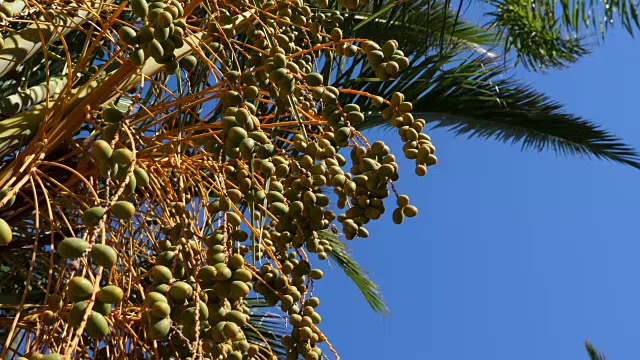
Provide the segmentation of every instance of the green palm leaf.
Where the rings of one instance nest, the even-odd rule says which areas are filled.
[[[393,38],[402,43],[402,48],[405,53],[417,51],[421,52],[430,51],[438,52],[441,47],[445,48],[453,46],[485,54],[489,49],[499,46],[501,42],[494,33],[474,23],[458,17],[456,11],[449,8],[445,2],[429,0],[420,0],[415,2],[374,2],[357,14],[365,13],[370,15],[355,15],[351,21],[347,23],[345,29],[353,31],[356,37],[365,37],[380,42]]]
[[[506,50],[515,50],[517,59],[522,61],[525,66],[534,70],[542,70],[549,67],[561,68],[590,52],[583,44],[585,37],[589,37],[598,31],[603,39],[607,30],[617,23],[633,36],[635,28],[640,28],[637,2],[626,0],[601,1],[597,0],[546,0],[542,1],[498,0],[485,0],[495,8],[489,12],[491,26],[496,28],[505,41],[504,45]]]
[[[591,360],[606,360],[606,358],[604,354],[600,353],[594,348],[590,342],[586,341],[585,342],[585,347],[588,353]]]
[[[541,2],[536,2],[535,12],[546,18],[550,17],[555,18],[554,14],[557,14],[562,26],[569,32],[576,34],[580,34],[584,31],[599,31],[602,38],[606,31],[616,23],[620,23],[626,31],[633,35],[635,28],[640,28],[640,22],[638,18],[638,6],[637,2],[626,0],[560,0],[546,0]],[[510,6],[518,9],[527,10],[527,12],[533,13],[532,8],[533,1],[525,1],[515,2],[508,0]]]
[[[516,55],[516,63],[520,62],[528,69],[537,71],[549,68],[563,68],[589,53],[588,49],[583,43],[583,39],[578,38],[565,31],[560,18],[555,18],[552,11],[544,11],[543,7],[536,10],[530,9],[533,5],[528,1],[510,0],[498,1],[490,0],[489,3],[495,6],[495,11],[488,13],[492,20],[492,26],[497,30],[504,42],[503,47],[508,50],[513,49]]]
[[[279,341],[283,336],[290,335],[290,330],[286,326],[286,318],[267,311],[270,308],[263,299],[246,299],[247,304],[251,310],[250,315],[249,325],[243,329],[248,342],[265,347],[269,348],[280,358],[285,356],[287,348]]]
[[[448,128],[452,133],[522,145],[522,149],[551,150],[560,155],[570,155],[609,160],[639,168],[640,158],[633,148],[595,123],[565,111],[562,105],[509,75],[504,67],[486,62],[493,59],[482,52],[479,56],[469,57],[469,44],[474,44],[482,50],[500,40],[500,32],[497,36],[479,26],[457,19],[453,11],[444,11],[446,4],[438,1],[421,1],[413,6],[395,6],[355,31],[355,37],[370,36],[380,44],[394,37],[411,60],[410,67],[402,72],[395,81],[379,81],[369,67],[365,56],[361,54],[344,62],[342,68],[338,68],[337,61],[324,64],[324,73],[330,73],[327,67],[332,66],[332,85],[338,87],[355,87],[366,92],[379,94],[388,100],[394,92],[402,92],[414,105],[413,111],[435,126]],[[387,124],[380,116],[380,111],[364,97],[344,94],[346,99],[356,103],[369,114],[368,121],[361,127],[364,129]],[[444,29],[451,42],[438,42],[439,29]],[[384,9],[384,2],[374,7],[368,7],[368,12]],[[554,57],[555,61],[563,62],[562,57]],[[424,21],[425,18],[439,20]]]
[[[339,239],[338,236],[328,231],[318,231],[319,238],[326,240],[330,243],[331,249],[328,253],[329,257],[339,266],[358,288],[363,295],[370,306],[376,313],[387,314],[388,310],[385,305],[380,291],[377,285],[370,279],[368,275],[349,254],[346,244]]]
[[[406,81],[405,76],[393,83],[378,83],[375,87],[389,96],[396,91],[402,92],[409,98],[414,99],[414,115],[423,117],[437,127],[445,127],[456,134],[495,140],[513,144],[520,143],[523,149],[552,150],[557,154],[590,157],[609,160],[640,168],[640,158],[632,148],[596,124],[562,110],[562,106],[545,95],[511,78],[498,78],[502,71],[499,67],[487,67],[477,62],[469,61],[437,72],[440,63],[433,57],[413,66]],[[380,116],[373,112],[362,128],[368,128],[387,124]]]

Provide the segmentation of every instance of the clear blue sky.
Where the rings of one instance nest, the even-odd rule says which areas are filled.
[[[321,300],[322,327],[344,359],[429,359],[446,360],[487,359],[495,360],[588,359],[582,343],[586,338],[611,359],[640,358],[640,350],[637,346],[640,335],[640,233],[637,229],[640,219],[640,170],[602,161],[573,158],[559,158],[551,153],[521,152],[519,147],[488,141],[456,138],[444,130],[430,132],[440,161],[425,178],[416,178],[410,161],[400,161],[401,175],[399,190],[409,194],[421,213],[401,226],[393,225],[389,214],[368,227],[371,237],[350,242],[355,257],[381,287],[391,313],[386,318],[373,313],[357,290],[339,270],[325,272],[325,279],[316,288]],[[570,111],[599,122],[634,146],[640,148],[640,127],[638,103],[640,44],[621,31],[611,31],[606,44],[569,69],[542,76],[519,70],[518,75],[563,103]],[[395,134],[377,131],[367,135],[383,139],[399,154],[401,145]]]

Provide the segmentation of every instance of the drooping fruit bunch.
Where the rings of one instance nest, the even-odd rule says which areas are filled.
[[[330,10],[326,1],[308,3],[301,0],[255,1],[133,1],[92,4],[72,1],[74,13],[95,18],[83,28],[86,51],[68,56],[73,66],[92,65],[71,99],[60,102],[33,141],[22,148],[12,172],[1,173],[0,246],[12,249],[29,245],[34,251],[29,271],[42,278],[43,301],[18,309],[8,338],[18,334],[28,339],[24,346],[4,351],[31,359],[78,358],[247,359],[319,359],[328,353],[339,356],[321,330],[320,300],[312,292],[323,277],[322,264],[333,252],[330,239],[340,231],[347,240],[368,237],[367,223],[388,216],[397,224],[419,212],[406,195],[398,195],[393,184],[400,178],[396,157],[382,141],[369,142],[358,129],[376,115],[398,129],[406,159],[415,160],[415,173],[422,177],[437,161],[430,137],[422,132],[426,121],[413,118],[411,102],[398,92],[388,100],[361,90],[330,87],[332,75],[319,69],[338,58],[366,57],[379,80],[392,80],[410,64],[393,39],[382,44],[347,37],[340,28],[348,11]],[[255,319],[276,322],[283,318],[258,310],[270,306],[287,317],[278,347]],[[367,4],[361,1],[342,1],[340,5],[350,10]],[[71,150],[51,158],[63,141]],[[380,115],[371,114],[372,108],[385,106]],[[52,177],[52,168],[66,177]],[[87,62],[92,51],[100,54]]]

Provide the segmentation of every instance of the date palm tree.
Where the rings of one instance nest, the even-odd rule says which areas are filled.
[[[385,181],[395,181],[392,167],[384,182],[371,173],[395,163],[382,142],[368,142],[360,132],[373,127],[399,128],[399,135],[409,146],[404,156],[416,160],[416,174],[437,163],[431,139],[420,131],[428,123],[462,134],[521,144],[524,148],[606,159],[638,168],[638,153],[598,125],[563,110],[559,104],[512,77],[499,59],[510,54],[533,71],[565,66],[589,52],[581,37],[566,39],[562,31],[578,34],[617,14],[630,32],[636,24],[635,5],[616,2],[582,23],[581,13],[598,11],[598,4],[568,3],[491,2],[490,24],[482,26],[461,18],[461,8],[442,1],[218,1],[15,1],[0,4],[0,240],[0,339],[5,357],[41,353],[104,358],[118,354],[130,358],[181,357],[206,354],[226,358],[318,358],[318,343],[338,356],[318,327],[317,299],[310,299],[309,286],[323,276],[309,256],[332,260],[352,279],[375,312],[386,312],[379,290],[349,254],[342,237],[368,237],[365,224],[384,213]],[[403,196],[398,196],[392,219],[398,223],[417,212]],[[338,150],[348,150],[356,167],[346,171]],[[384,66],[372,60],[378,48],[384,57]],[[332,186],[338,195],[329,206],[327,192]],[[296,214],[293,206],[312,208]],[[344,196],[353,183],[355,195]],[[335,217],[348,204],[351,210]]]

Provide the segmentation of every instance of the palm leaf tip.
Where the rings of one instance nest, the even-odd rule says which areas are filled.
[[[589,355],[590,359],[591,360],[606,360],[606,358],[603,354],[598,352],[589,341],[585,341],[584,345]]]
[[[354,283],[363,295],[374,312],[384,315],[388,315],[388,310],[383,299],[382,294],[379,288],[370,278],[365,270],[361,268],[359,264],[349,255],[347,246],[334,234],[328,231],[320,231],[319,236],[330,243],[331,249],[328,253],[330,257],[345,273]]]
[[[531,121],[526,124],[519,124],[515,121],[498,126],[494,124],[489,124],[480,119],[463,119],[446,117],[436,119],[434,128],[445,128],[457,135],[466,135],[470,138],[478,137],[485,139],[492,138],[501,142],[514,144],[521,143],[521,150],[534,150],[539,152],[550,150],[558,155],[567,156],[578,156],[612,161],[640,169],[640,156],[635,149],[610,133],[593,123],[575,118],[570,121],[566,118],[555,123],[550,119],[546,121]]]

